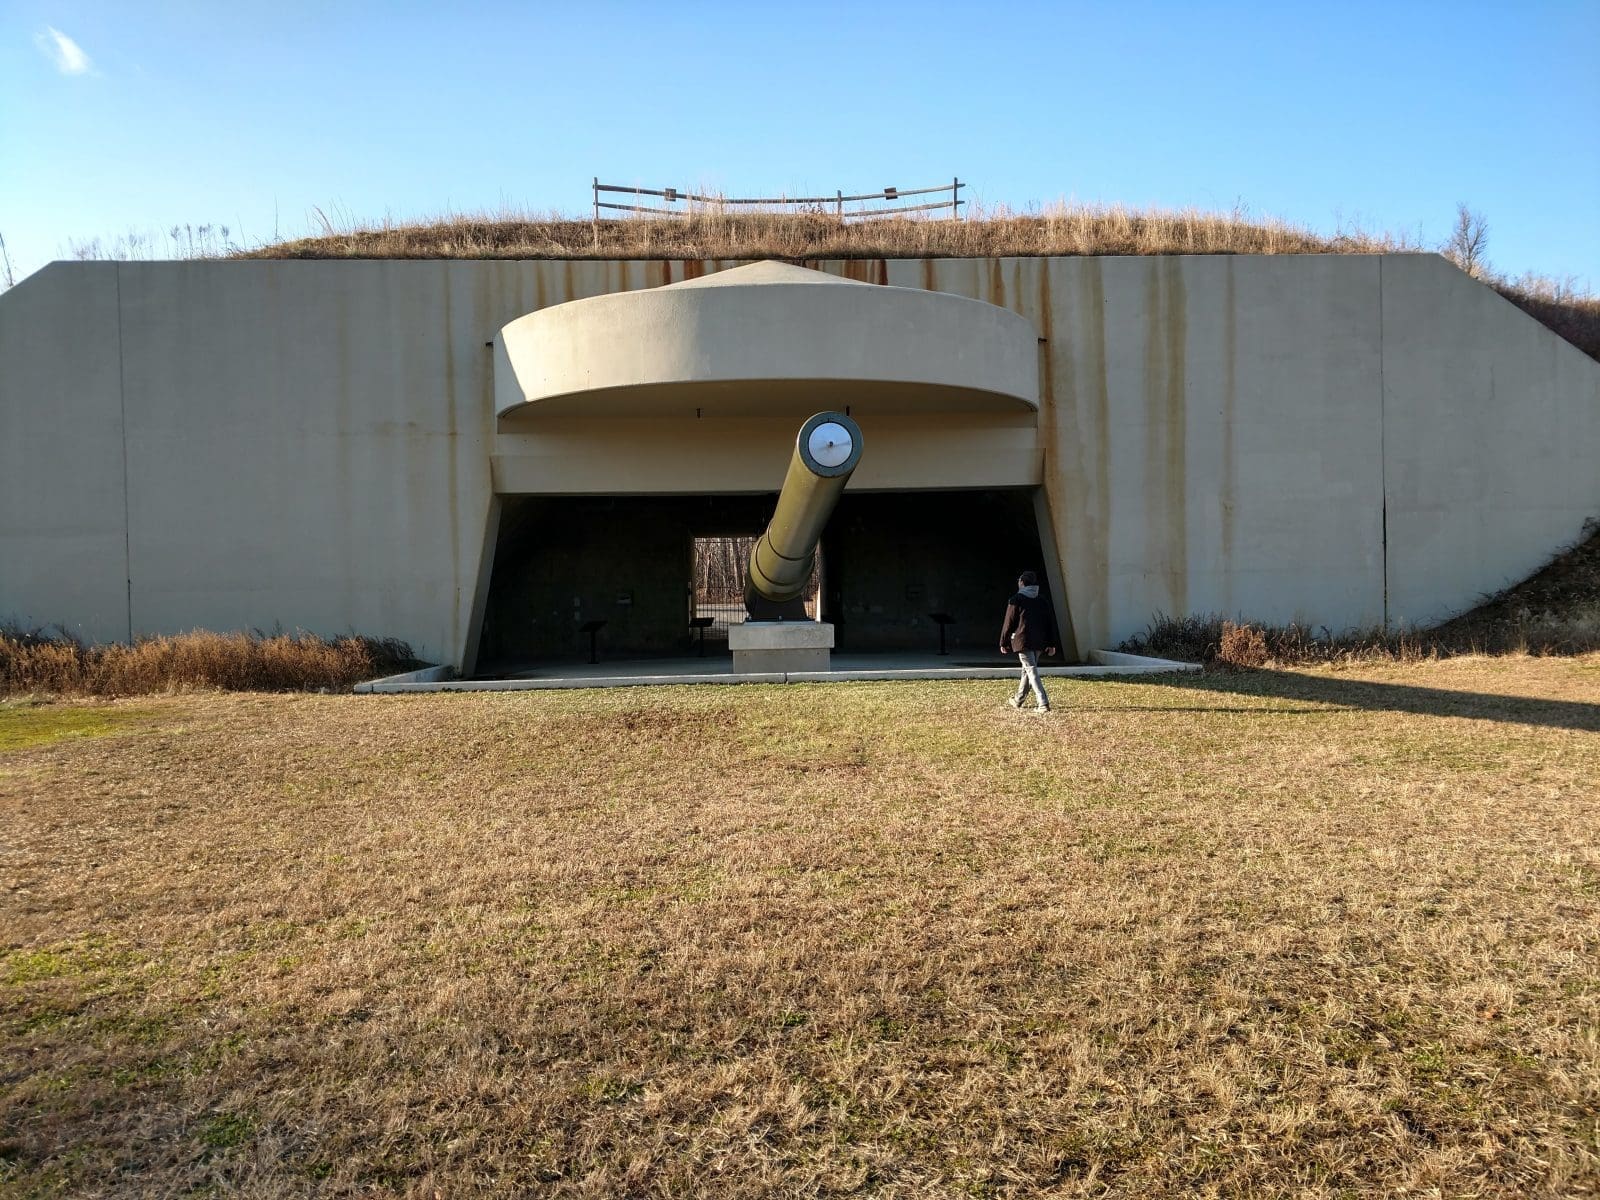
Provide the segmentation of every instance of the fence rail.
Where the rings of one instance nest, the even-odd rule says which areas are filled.
[[[948,185],[907,189],[889,187],[870,193],[845,194],[839,189],[831,196],[779,197],[731,197],[672,188],[658,189],[601,183],[597,176],[592,181],[594,222],[598,225],[603,210],[666,216],[689,215],[697,206],[716,210],[734,206],[762,206],[787,210],[807,208],[825,212],[828,205],[840,220],[898,215],[904,213],[949,210],[952,218],[959,219],[961,207],[967,203],[959,194],[968,185],[955,176]],[[602,200],[601,195],[622,195],[656,197],[670,205],[682,203],[682,208],[616,203]],[[950,199],[912,205],[899,204],[903,198],[949,193]],[[888,201],[887,205],[846,209],[845,204],[861,204],[874,201]]]

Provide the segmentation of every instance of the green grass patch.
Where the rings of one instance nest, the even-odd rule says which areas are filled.
[[[148,714],[140,710],[78,705],[14,702],[0,704],[0,753],[30,748],[70,738],[97,737],[118,732],[136,723]]]
[[[221,1113],[214,1116],[207,1121],[200,1131],[200,1140],[208,1150],[219,1151],[235,1148],[249,1139],[254,1130],[254,1123],[247,1115],[236,1113]]]
[[[9,987],[51,979],[76,977],[112,968],[126,967],[134,961],[133,956],[100,938],[88,937],[76,941],[59,943],[52,946],[21,948],[0,952],[0,981]]]

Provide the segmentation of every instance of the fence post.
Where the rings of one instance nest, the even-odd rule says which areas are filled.
[[[593,244],[595,250],[599,251],[598,225],[599,215],[599,206],[598,197],[599,191],[598,176],[594,176],[592,181],[593,191],[593,207],[592,222]]]

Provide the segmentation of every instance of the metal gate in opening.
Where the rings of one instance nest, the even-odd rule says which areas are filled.
[[[728,626],[745,621],[744,588],[746,565],[757,538],[753,535],[693,538],[691,597],[691,621],[710,620],[705,629],[706,640],[726,641]],[[818,620],[821,577],[821,549],[814,557],[804,596],[807,617]]]

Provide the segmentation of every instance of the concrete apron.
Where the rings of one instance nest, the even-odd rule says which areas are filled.
[[[563,675],[554,667],[548,675],[494,679],[461,680],[450,667],[433,667],[358,684],[353,690],[359,694],[382,694],[457,691],[521,691],[698,684],[736,684],[833,683],[867,681],[964,680],[1017,680],[1018,666],[970,667],[941,665],[931,656],[900,658],[885,656],[882,665],[872,665],[871,659],[851,657],[837,659],[838,666],[828,671],[734,672],[729,665],[717,671],[700,659],[629,663],[571,669]],[[1201,671],[1200,664],[1108,651],[1093,651],[1088,664],[1039,668],[1045,677],[1095,677],[1143,675]]]

